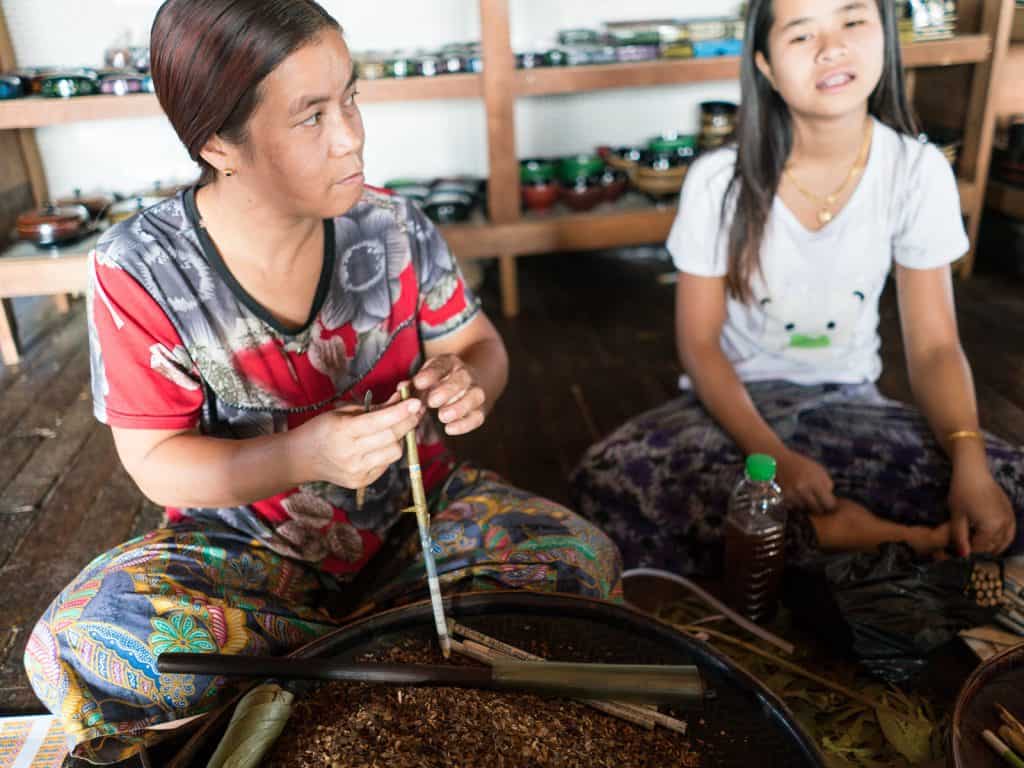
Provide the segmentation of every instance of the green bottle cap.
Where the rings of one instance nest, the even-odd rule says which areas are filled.
[[[774,458],[768,455],[762,454],[752,454],[746,458],[746,474],[753,480],[757,482],[769,482],[775,480],[776,468],[776,462]]]

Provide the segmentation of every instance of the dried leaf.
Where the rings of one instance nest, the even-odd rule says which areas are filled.
[[[880,709],[875,712],[887,741],[913,765],[920,764],[931,759],[931,741],[934,725],[919,714],[904,719],[895,716],[885,710]],[[909,708],[915,706],[904,696],[897,692],[891,697],[901,704]]]
[[[861,701],[837,693],[821,684],[780,667],[772,661],[732,642],[720,642],[713,635],[712,644],[783,698],[798,721],[821,748],[829,768],[904,768],[944,756],[950,713],[942,706],[938,714],[925,697],[897,690],[865,675],[857,666],[839,659],[823,657],[807,639],[788,632],[787,627],[776,624],[771,630],[796,644],[796,652],[788,661],[805,660],[796,662],[825,679],[856,692],[861,698],[883,704],[890,709],[887,724],[880,721],[881,712]],[[715,633],[729,633],[729,625],[715,625]],[[746,638],[745,634],[737,629],[734,639]],[[760,647],[759,639],[747,639],[750,644]]]
[[[868,714],[865,712],[859,716],[845,729],[840,731],[841,735],[837,743],[845,747],[862,743],[865,724]],[[841,720],[831,719],[830,726],[839,730],[841,727]]]
[[[252,690],[242,698],[215,753],[211,758],[207,768],[251,768],[260,764],[262,759],[283,729],[290,715],[293,695],[274,684],[264,684]]]

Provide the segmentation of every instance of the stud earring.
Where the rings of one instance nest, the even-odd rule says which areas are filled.
[[[236,172],[232,169],[225,169],[223,174],[227,177],[232,177],[235,173]]]

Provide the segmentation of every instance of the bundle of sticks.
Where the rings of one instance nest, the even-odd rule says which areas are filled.
[[[1003,603],[1004,597],[1004,586],[1001,568],[999,562],[975,562],[972,572],[965,590],[965,595],[982,607],[995,607]]]
[[[514,659],[522,661],[546,661],[542,657],[535,655],[448,619],[447,623],[451,647],[455,652],[485,664],[492,665],[496,661],[503,659]],[[598,700],[585,699],[581,702],[593,708],[651,731],[657,726],[682,734],[686,733],[687,723],[660,712],[653,706]]]
[[[1001,603],[1002,608],[995,620],[1006,629],[1020,636],[1024,636],[1024,595],[1022,595],[1022,585],[1006,575]]]
[[[1007,764],[1020,768],[1024,768],[1024,725],[1010,712],[1003,705],[995,704],[1002,723],[995,732],[986,728],[981,735],[985,741]]]
[[[1024,575],[1020,566],[1008,561],[1003,563],[987,562],[976,563],[965,590],[967,597],[976,600],[980,606],[999,608],[993,619],[994,624],[960,631],[960,635],[981,659],[986,659],[1007,648],[1024,643]]]

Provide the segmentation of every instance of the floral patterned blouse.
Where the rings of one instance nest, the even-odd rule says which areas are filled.
[[[236,282],[202,225],[192,187],[109,229],[91,255],[88,310],[94,413],[100,421],[114,427],[165,430],[196,429],[202,435],[239,439],[293,429],[320,413],[343,404],[362,403],[367,390],[381,404],[423,363],[423,342],[455,332],[480,311],[440,233],[418,208],[404,199],[367,187],[359,204],[342,216],[325,222],[323,266],[308,322],[299,331],[283,327]],[[169,520],[218,520],[257,538],[282,554],[315,563],[327,573],[356,573],[377,551],[408,496],[407,476],[396,463],[368,490],[362,510],[356,510],[355,492],[324,482],[307,484],[246,506],[212,509],[169,509]],[[427,490],[445,480],[454,465],[435,420],[425,418],[417,434]]]

